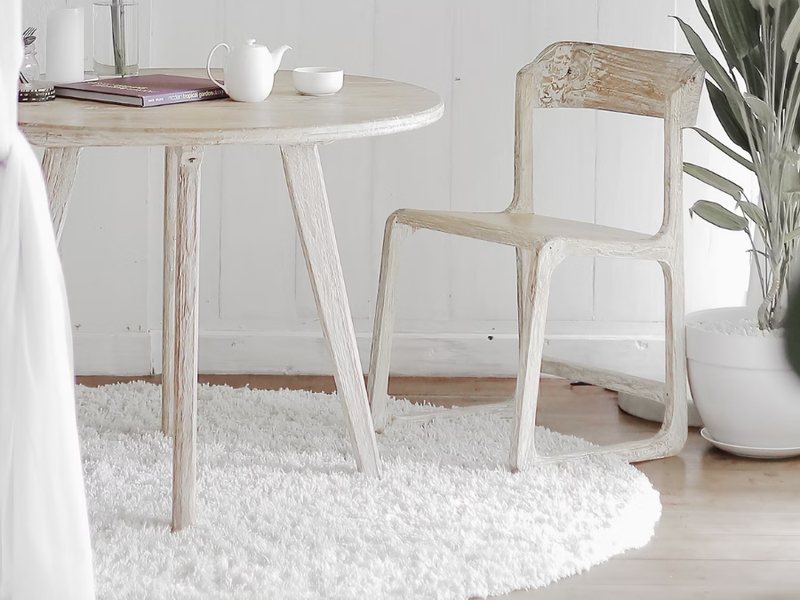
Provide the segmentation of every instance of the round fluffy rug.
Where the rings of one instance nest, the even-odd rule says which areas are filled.
[[[661,512],[660,498],[644,475],[625,463],[607,459],[584,459],[513,474],[506,469],[510,421],[488,415],[441,420],[426,424],[395,424],[378,438],[386,472],[380,481],[357,474],[346,436],[340,404],[336,396],[284,390],[278,392],[203,386],[199,393],[198,488],[197,525],[177,534],[170,533],[172,454],[170,440],[160,433],[160,387],[137,382],[94,389],[79,386],[76,390],[99,599],[292,598],[459,600],[542,586],[648,542]],[[587,442],[539,428],[537,447],[544,454],[583,447]],[[410,413],[422,408],[398,399],[390,408],[396,413]]]

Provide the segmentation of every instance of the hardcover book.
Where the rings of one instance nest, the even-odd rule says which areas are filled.
[[[144,107],[148,107],[228,97],[225,92],[208,79],[164,74],[153,74],[122,77],[86,82],[81,82],[55,85],[56,96]]]

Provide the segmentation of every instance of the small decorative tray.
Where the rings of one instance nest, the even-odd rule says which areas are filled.
[[[19,102],[40,102],[54,100],[55,98],[55,90],[53,86],[44,84],[38,85],[31,85],[29,84],[19,89],[18,96]]]

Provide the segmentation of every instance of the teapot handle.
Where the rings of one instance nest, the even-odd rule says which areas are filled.
[[[207,72],[208,76],[212,82],[222,89],[227,93],[228,92],[224,84],[213,77],[211,70],[211,61],[214,54],[220,47],[225,47],[229,54],[230,50],[230,46],[225,43],[220,43],[213,48],[209,55],[207,62]]]

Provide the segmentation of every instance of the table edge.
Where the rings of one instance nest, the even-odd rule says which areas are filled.
[[[266,145],[300,145],[332,142],[342,140],[374,137],[415,130],[433,124],[443,116],[445,107],[443,100],[437,93],[438,104],[426,110],[407,116],[366,123],[352,123],[334,126],[269,128],[234,131],[205,130],[176,132],[164,130],[108,131],[97,132],[85,127],[60,126],[56,130],[50,125],[30,123],[18,123],[19,128],[32,145],[42,147],[155,146],[196,145],[201,146],[243,144]]]

